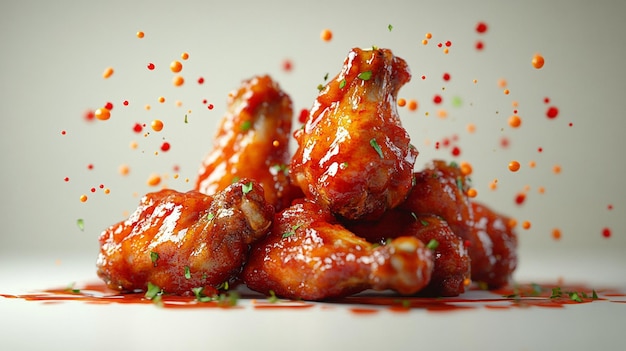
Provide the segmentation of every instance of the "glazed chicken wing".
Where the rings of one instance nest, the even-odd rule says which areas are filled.
[[[294,132],[298,147],[292,159],[291,174],[294,184],[298,185],[309,199],[329,209],[333,213],[349,219],[373,219],[402,202],[410,189],[414,163],[418,153],[410,143],[409,135],[402,126],[396,108],[396,96],[400,87],[409,81],[411,77],[406,62],[402,59],[394,56],[390,50],[373,48],[369,51],[355,48],[348,55],[341,71],[320,93],[311,110],[304,128]]]
[[[411,192],[401,207],[417,214],[430,214],[442,217],[450,226],[453,232],[462,239],[467,247],[471,261],[471,276],[474,281],[487,284],[488,288],[497,288],[507,283],[515,265],[515,249],[516,243],[514,234],[509,230],[500,229],[506,220],[488,212],[485,207],[475,207],[466,195],[468,187],[465,177],[461,172],[459,167],[454,164],[449,164],[441,160],[434,160],[426,169],[415,174],[415,184]],[[494,240],[498,241],[499,248],[496,255],[494,249]],[[475,214],[475,208],[481,210],[480,214]]]
[[[279,296],[292,299],[319,300],[347,296],[368,289],[384,290],[391,289],[403,294],[413,294],[428,284],[433,268],[433,254],[415,237],[400,237],[385,245],[374,245],[355,235],[337,222],[328,210],[314,203],[305,201],[293,205],[275,216],[271,232],[266,238],[258,242],[251,251],[248,263],[244,267],[242,277],[247,286],[254,290],[267,294],[272,291]]]
[[[375,221],[357,221],[344,223],[348,229],[371,242],[383,243],[391,239],[404,236],[412,236],[425,243],[430,243],[433,239],[437,243],[434,252],[434,268],[430,282],[426,287],[417,293],[423,296],[458,296],[464,292],[470,278],[470,258],[461,238],[454,234],[451,228],[441,217],[430,215],[419,215],[398,209],[394,209],[385,213],[381,218]]]
[[[110,288],[123,291],[144,290],[149,282],[172,294],[190,294],[192,288],[205,287],[215,287],[237,275],[246,259],[251,244],[268,232],[274,212],[273,207],[264,200],[262,187],[252,180],[243,180],[229,186],[214,196],[208,196],[195,191],[183,193],[167,189],[147,194],[133,214],[126,220],[108,228],[100,236],[100,252],[97,262],[98,274]]]
[[[213,150],[208,154],[203,162],[194,188],[203,193],[211,195],[225,188],[235,180],[241,178],[255,179],[264,187],[266,200],[279,210],[289,205],[292,198],[301,196],[299,189],[291,184],[288,174],[288,165],[290,161],[289,142],[291,131],[293,111],[291,99],[268,75],[251,78],[243,82],[239,89],[229,94],[228,109],[220,124],[214,140]]]

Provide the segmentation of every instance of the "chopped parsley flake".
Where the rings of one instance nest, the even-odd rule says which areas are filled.
[[[184,119],[184,123],[188,123],[188,118],[187,114],[185,114]]]
[[[270,169],[272,173],[276,173],[283,172],[286,174],[288,174],[288,170],[289,168],[287,164],[276,164],[272,166],[271,167]]]
[[[340,164],[340,168],[342,169],[346,169],[348,166],[348,162],[344,162]]]
[[[251,127],[252,125],[251,121],[247,120],[243,122],[240,127],[240,130],[246,132],[244,131],[248,131]]]
[[[193,292],[195,297],[198,302],[208,302],[212,301],[212,298],[208,296],[205,296],[203,292],[204,288],[202,287],[198,287],[196,288],[192,288],[192,292]]]
[[[235,183],[239,181],[240,179],[240,177],[236,176],[234,178],[233,176],[232,183]]]
[[[370,144],[378,154],[380,158],[384,159],[384,154],[383,156],[382,150],[380,146],[377,142],[375,138],[373,138],[370,140]]]
[[[207,220],[211,221],[215,216],[213,213],[208,213],[207,216]]]
[[[597,292],[596,292],[594,288],[592,291],[592,298],[593,300],[597,300],[598,298]]]
[[[267,298],[270,303],[274,303],[278,302],[278,298],[273,290],[269,290],[269,294],[268,298]]]
[[[151,251],[150,254],[151,261],[154,265],[156,268],[157,263],[156,263],[159,258],[159,254],[156,252]]]
[[[303,225],[302,224],[296,224],[298,225],[293,225],[290,230],[282,234],[282,238],[287,238],[293,235],[295,235],[295,231],[300,227]]]
[[[323,79],[324,79],[325,82],[328,78],[329,76],[329,73],[326,73]]]
[[[252,191],[253,186],[252,182],[248,182],[250,183],[243,184],[242,189],[243,194],[246,194]]]
[[[359,73],[357,77],[361,79],[366,81],[370,79],[372,75],[372,71],[366,71]]]
[[[162,289],[158,286],[149,282],[148,283],[147,290],[144,296],[146,298],[152,300],[155,304],[159,305],[162,304],[161,297],[163,293]]]
[[[221,283],[215,288],[218,290],[227,290],[229,289],[229,285],[228,281],[225,281]]]
[[[420,223],[424,226],[428,226],[429,224],[429,222],[423,219],[420,219]]]
[[[463,191],[463,181],[461,177],[457,177],[456,180],[456,184],[457,188],[461,191]]]
[[[339,88],[342,89],[344,88],[346,84],[346,80],[344,79],[342,79],[339,84]]]
[[[388,28],[388,29],[390,33],[393,29],[393,27],[390,23],[387,28]]]
[[[581,298],[577,292],[569,292],[568,294],[571,300],[578,302],[583,302]]]
[[[431,249],[429,250],[434,250],[438,248],[439,244],[439,242],[437,240],[433,239],[431,239],[426,246],[426,248]]]
[[[84,231],[84,220],[82,218],[78,218],[76,223],[78,228],[82,231]]]
[[[80,293],[80,289],[78,289],[74,288],[75,284],[75,282],[73,282],[67,285],[66,291],[70,292],[75,294]]]
[[[561,288],[559,287],[554,287],[556,288],[552,288],[552,292],[550,298],[558,298],[562,296]]]
[[[185,266],[184,269],[184,275],[186,279],[191,279],[191,274],[189,266]]]
[[[325,87],[321,84],[320,83],[317,87],[318,91],[322,91],[324,88]]]

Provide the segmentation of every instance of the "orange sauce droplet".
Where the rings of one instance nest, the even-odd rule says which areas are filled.
[[[151,127],[154,131],[158,132],[162,130],[164,125],[162,121],[157,119],[156,119],[151,122]]]
[[[107,67],[104,71],[102,75],[104,79],[107,79],[113,75],[114,71],[115,70],[111,67]]]
[[[331,30],[329,29],[325,29],[321,31],[320,37],[323,41],[328,42],[332,40],[333,34]]]
[[[539,69],[541,69],[544,65],[545,61],[543,56],[539,54],[535,54],[533,57],[531,62],[534,68]]]

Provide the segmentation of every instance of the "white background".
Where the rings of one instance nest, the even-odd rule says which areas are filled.
[[[40,289],[41,274],[47,274],[45,282],[54,281],[54,273],[62,271],[64,280],[77,264],[77,280],[91,272],[97,254],[99,233],[134,209],[141,195],[154,189],[145,184],[150,173],[162,174],[168,187],[190,190],[201,160],[210,149],[215,126],[223,113],[228,92],[253,75],[270,73],[292,97],[296,113],[311,106],[325,74],[334,77],[351,47],[385,46],[408,62],[414,77],[398,94],[407,99],[418,99],[419,110],[399,109],[404,124],[420,152],[416,169],[434,157],[453,160],[449,149],[434,150],[434,142],[457,134],[462,155],[455,160],[472,162],[478,199],[520,221],[530,220],[532,228],[518,231],[520,242],[519,280],[567,278],[626,286],[624,278],[626,239],[624,165],[625,138],[624,97],[626,89],[625,3],[616,1],[527,1],[523,2],[461,1],[319,1],[297,2],[129,1],[3,1],[0,5],[0,139],[2,212],[0,216],[0,287],[15,287],[16,270],[21,278],[19,286]],[[109,101],[114,104],[111,120],[86,123],[82,114]],[[149,124],[155,117],[165,122],[164,130],[146,137],[131,130],[136,122]],[[177,59],[183,63],[184,87],[172,86],[169,62]],[[506,124],[517,100],[523,127],[513,130]],[[541,71],[532,68],[531,59],[538,51],[547,61]],[[513,199],[527,184],[529,188],[524,206],[515,205]],[[547,120],[544,112],[552,104],[561,110],[557,119]],[[523,169],[514,174],[507,170],[509,160],[520,160]],[[321,41],[320,32],[327,27],[335,33],[331,42]],[[474,31],[479,20],[490,26],[484,35]],[[164,138],[173,148],[154,156]],[[117,173],[121,164],[129,165],[131,172],[126,178]],[[551,237],[552,228],[560,228],[563,237],[558,242]],[[105,81],[101,73],[110,65],[116,72]],[[452,41],[447,56],[436,44]],[[444,96],[442,106],[432,104],[433,94]],[[427,46],[420,43],[428,31],[434,36]],[[497,177],[499,188],[493,192],[487,185]],[[613,232],[608,240],[600,234],[605,226]],[[468,122],[477,125],[474,135],[465,130]],[[448,111],[447,119],[437,118],[438,108]],[[500,146],[502,136],[511,140],[508,149]],[[497,83],[506,78],[509,96]],[[294,64],[289,73],[282,66],[286,59]],[[486,49],[477,52],[475,41],[482,40]],[[561,175],[552,174],[552,165],[561,165]],[[78,218],[85,220],[84,232],[75,225]],[[107,196],[98,187],[100,183],[112,191]],[[460,107],[452,105],[454,96],[463,100]],[[179,60],[182,51],[190,54],[188,61]],[[442,81],[443,72],[452,74],[449,82]],[[84,204],[78,200],[83,193],[90,197]],[[156,65],[154,72],[145,68],[150,61]],[[131,151],[130,141],[137,141],[139,148]],[[179,179],[174,179],[174,166],[179,166]],[[136,31],[145,31],[145,38],[137,39]],[[203,98],[216,107],[208,111]],[[532,159],[538,165],[531,170],[527,165]],[[30,269],[19,271],[26,260]],[[157,100],[160,95],[167,99],[162,105]],[[205,84],[195,82],[202,75]]]

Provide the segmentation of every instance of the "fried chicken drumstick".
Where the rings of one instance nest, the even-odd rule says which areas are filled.
[[[245,179],[228,187],[214,196],[208,196],[195,191],[184,193],[166,189],[146,195],[134,213],[126,220],[108,228],[100,236],[100,252],[97,262],[98,274],[110,288],[122,291],[145,290],[149,282],[156,285],[168,293],[182,295],[191,294],[193,288],[204,287],[214,288],[235,277],[248,257],[249,245],[265,234],[270,226],[274,212],[273,207],[264,200],[262,187],[254,181]]]
[[[418,153],[410,144],[409,135],[401,125],[396,106],[396,96],[400,87],[409,81],[411,76],[404,60],[394,56],[390,50],[384,49],[361,50],[355,47],[348,55],[341,71],[320,93],[312,108],[305,126],[294,134],[298,144],[291,163],[291,174],[294,184],[298,185],[309,199],[329,209],[333,213],[349,219],[374,219],[403,201],[410,189],[414,163]]]
[[[328,210],[312,202],[303,201],[284,210],[276,215],[269,235],[257,243],[251,251],[249,259],[243,270],[242,278],[249,288],[269,295],[271,290],[278,296],[286,298],[312,300],[321,300],[347,296],[368,289],[380,290],[391,289],[404,294],[413,294],[428,284],[433,268],[433,256],[431,250],[426,248],[422,242],[413,237],[404,237],[398,238],[383,246],[374,245],[357,236],[343,227]]]
[[[299,189],[291,184],[287,170],[290,161],[289,140],[291,133],[293,111],[291,99],[269,76],[265,75],[245,80],[238,89],[229,94],[228,110],[222,119],[215,136],[212,150],[205,158],[200,168],[198,177],[195,184],[195,189],[205,194],[212,195],[225,188],[238,178],[251,178],[259,182],[264,187],[266,200],[273,205],[277,211],[290,205],[292,199],[301,195]]]

